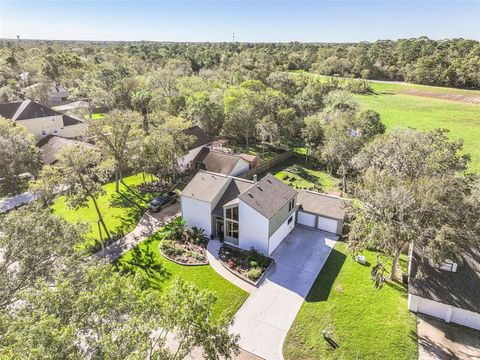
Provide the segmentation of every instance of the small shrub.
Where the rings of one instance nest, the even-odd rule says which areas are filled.
[[[258,263],[255,261],[253,260],[249,262],[250,269],[251,268],[258,267]]]
[[[282,179],[284,180],[288,180],[289,179],[289,175],[287,174],[285,174]]]
[[[248,279],[255,281],[259,279],[261,277],[262,273],[262,269],[258,267],[253,267],[246,272],[245,275]]]
[[[197,245],[201,245],[204,241],[204,236],[205,238],[204,231],[205,233],[204,229],[200,228],[194,226],[192,229],[192,235],[191,233],[192,238],[191,239],[193,243]]]
[[[162,252],[169,256],[179,256],[184,254],[184,251],[182,247],[178,245],[175,241],[171,240],[163,240],[160,244],[160,248]]]

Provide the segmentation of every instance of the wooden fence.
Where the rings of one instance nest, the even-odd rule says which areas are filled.
[[[289,151],[284,152],[269,160],[259,164],[257,167],[251,169],[247,172],[239,176],[240,177],[246,179],[252,179],[254,175],[256,175],[264,172],[270,169],[280,163],[293,156],[295,151],[291,150],[287,150]]]

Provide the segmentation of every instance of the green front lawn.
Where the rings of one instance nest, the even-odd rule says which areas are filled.
[[[416,326],[415,316],[407,310],[407,292],[404,286],[398,283],[387,283],[379,290],[374,288],[370,279],[370,266],[365,266],[353,261],[343,242],[338,242],[333,250],[311,289],[287,336],[284,346],[284,357],[290,360],[315,359],[395,359],[403,360],[417,359]],[[339,347],[335,349],[323,338],[322,332],[325,328],[334,333],[332,337]],[[364,254],[370,263],[374,263],[376,252],[365,251]],[[402,266],[406,266],[403,258]]]
[[[155,196],[152,194],[142,195],[136,189],[136,185],[143,183],[143,176],[139,174],[126,177],[124,180],[128,187],[120,183],[120,193],[115,193],[115,182],[111,182],[103,186],[105,194],[99,197],[98,202],[99,207],[107,227],[112,234],[126,234],[133,230],[146,209],[146,205]],[[68,207],[64,197],[62,196],[56,200],[52,207],[55,213],[59,214],[66,220],[73,223],[81,222],[86,223],[89,228],[85,245],[92,252],[100,249],[100,236],[97,223],[98,217],[92,201],[89,202],[87,207],[74,210]]]
[[[120,271],[131,272],[144,272],[148,277],[153,288],[161,290],[170,284],[176,276],[180,276],[185,280],[193,283],[200,289],[207,289],[215,293],[217,300],[214,306],[214,315],[219,316],[224,315],[231,318],[247,298],[249,294],[237,287],[220,276],[209,265],[199,266],[186,266],[178,265],[168,260],[159,253],[159,244],[163,237],[162,229],[125,254],[116,261],[116,265]]]

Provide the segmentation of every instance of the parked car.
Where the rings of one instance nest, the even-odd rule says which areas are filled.
[[[167,205],[175,202],[177,197],[177,193],[172,191],[171,191],[153,199],[148,205],[148,210],[153,212],[157,212],[161,210],[161,208]]]

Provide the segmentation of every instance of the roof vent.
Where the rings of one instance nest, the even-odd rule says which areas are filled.
[[[250,193],[247,194],[252,198],[253,198],[253,195]]]
[[[270,179],[267,179],[265,180],[271,184],[272,182],[271,183]]]
[[[261,191],[263,191],[263,189],[259,186],[256,187]]]
[[[453,260],[446,259],[445,262],[440,265],[440,269],[445,271],[456,272],[457,270],[457,263],[452,261]]]

